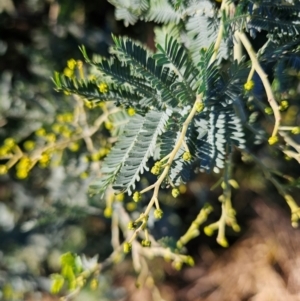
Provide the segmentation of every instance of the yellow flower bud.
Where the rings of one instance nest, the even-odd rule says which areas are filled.
[[[160,209],[155,209],[154,212],[154,217],[157,219],[161,219],[163,216],[163,211]]]
[[[184,152],[182,157],[184,161],[190,161],[192,158],[191,153],[189,152]]]
[[[63,74],[63,75],[69,78],[72,78],[74,75],[74,71],[67,67],[65,69],[64,67]]]
[[[268,141],[269,144],[272,145],[276,144],[278,141],[278,137],[277,136],[273,136],[269,138]]]
[[[28,140],[24,142],[24,148],[26,151],[30,151],[34,149],[35,145],[35,142],[31,140]]]
[[[248,81],[244,84],[244,89],[247,91],[251,91],[254,87],[254,81],[252,80]]]
[[[141,241],[141,245],[144,247],[150,247],[151,245],[151,241],[150,241],[146,239]]]
[[[270,107],[266,107],[264,110],[266,114],[271,115],[273,114],[273,109]]]
[[[11,149],[12,148],[16,145],[16,143],[14,139],[12,138],[8,138],[4,140],[4,146],[5,146]]]
[[[47,141],[51,143],[51,142],[55,142],[56,140],[56,135],[54,133],[50,133],[46,135],[45,138]]]
[[[118,194],[115,196],[115,200],[121,202],[124,200],[124,193],[119,193],[121,194]]]
[[[287,109],[289,105],[288,101],[286,100],[282,100],[280,103],[279,109],[281,110],[279,111],[283,111]]]
[[[100,92],[103,93],[107,93],[108,91],[108,85],[105,83],[100,83],[98,86]]]
[[[211,227],[207,226],[203,228],[205,229],[203,230],[206,235],[208,236],[212,236],[214,232],[214,231]]]
[[[129,116],[131,116],[135,115],[136,112],[134,108],[132,108],[132,107],[128,109],[127,112]]]
[[[139,192],[135,192],[133,195],[133,201],[135,202],[139,202],[142,198],[141,193]]]
[[[78,151],[80,147],[79,143],[75,142],[73,142],[67,147],[71,150],[69,151],[76,152]]]
[[[92,109],[96,107],[96,104],[93,102],[89,101],[85,101],[85,105],[87,108]]]
[[[130,221],[128,224],[128,228],[127,226],[128,230],[135,230],[137,227],[137,223]]]
[[[48,163],[50,161],[50,157],[49,154],[45,153],[43,153],[40,158],[39,161],[40,163],[45,164],[43,163]]]
[[[5,156],[9,154],[11,149],[10,148],[6,146],[2,146],[1,148],[0,146],[0,156]]]
[[[300,127],[294,127],[291,131],[292,134],[300,134]]]
[[[104,215],[106,218],[110,218],[112,215],[112,208],[110,207],[106,207],[104,211]]]
[[[196,105],[196,110],[198,113],[202,112],[204,108],[204,104],[201,102],[197,102]]]
[[[67,62],[67,67],[72,70],[76,67],[76,63],[75,59],[71,58],[73,59],[69,59]]]
[[[105,128],[108,130],[112,130],[113,129],[113,125],[110,121],[106,121],[104,124]]]
[[[46,130],[43,128],[41,128],[37,130],[36,131],[35,133],[36,135],[41,137],[46,135]]]
[[[24,179],[28,177],[28,171],[24,169],[18,169],[16,175],[18,179]]]
[[[172,195],[175,199],[176,198],[180,195],[180,192],[178,188],[173,188],[172,191]]]
[[[125,254],[126,252],[126,254],[130,252],[132,248],[132,244],[128,242],[125,242],[123,246],[123,250]]]

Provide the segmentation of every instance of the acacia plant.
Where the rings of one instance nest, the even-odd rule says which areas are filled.
[[[136,1],[110,0],[116,8],[116,18],[124,21],[125,25],[133,25],[139,20],[158,23],[155,29],[156,46],[154,51],[127,37],[114,36],[110,59],[94,55],[92,59],[83,46],[80,49],[87,65],[91,65],[95,75],[91,78],[82,72],[77,78],[73,73],[55,74],[54,79],[57,91],[78,95],[93,106],[99,103],[112,102],[122,110],[127,110],[131,116],[125,120],[126,126],[118,132],[117,141],[101,164],[99,175],[91,187],[91,192],[111,201],[106,209],[106,216],[112,215],[113,254],[106,261],[78,274],[78,280],[99,272],[106,264],[120,260],[120,254],[132,252],[134,267],[139,274],[146,264],[144,258],[163,256],[171,259],[175,268],[180,268],[182,263],[193,264],[192,258],[180,253],[185,244],[200,234],[199,228],[213,209],[208,200],[184,235],[177,242],[175,249],[165,248],[153,239],[147,223],[153,215],[157,220],[163,218],[163,212],[160,206],[160,188],[170,189],[174,198],[180,194],[180,185],[187,183],[194,172],[216,173],[220,176],[216,185],[221,185],[223,192],[220,197],[221,215],[218,220],[204,227],[204,232],[208,235],[216,234],[217,242],[224,247],[228,246],[225,234],[225,226],[231,227],[236,233],[240,230],[231,201],[231,188],[239,188],[234,176],[235,158],[240,155],[253,161],[271,182],[286,201],[291,210],[292,226],[297,227],[300,216],[300,209],[294,199],[290,190],[296,179],[287,176],[260,161],[253,150],[255,145],[269,145],[270,156],[276,149],[277,155],[300,162],[300,146],[294,136],[300,133],[296,114],[290,117],[289,104],[298,101],[289,91],[296,88],[300,67],[299,31],[300,27],[300,2],[296,0],[242,0],[238,1],[178,0],[142,0]],[[112,195],[125,193],[132,197],[134,202],[146,202],[146,207],[137,219],[132,219],[120,202],[113,203]],[[147,186],[139,183],[143,172],[150,172],[158,178]],[[59,290],[65,276],[57,276],[55,292]],[[123,231],[124,241],[119,243],[119,229]],[[77,281],[78,290],[83,282]],[[281,179],[289,182],[284,186]]]

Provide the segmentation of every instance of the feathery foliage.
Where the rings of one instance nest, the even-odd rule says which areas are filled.
[[[54,79],[57,90],[76,94],[93,101],[111,101],[133,114],[123,130],[118,131],[117,141],[101,164],[101,174],[92,187],[94,192],[103,195],[111,188],[119,192],[125,192],[129,195],[133,194],[133,201],[138,202],[146,192],[153,190],[153,194],[144,212],[129,228],[137,230],[124,246],[124,252],[130,252],[132,241],[145,230],[142,246],[149,246],[147,222],[151,209],[155,207],[154,214],[155,218],[162,218],[162,211],[159,206],[158,195],[160,187],[172,187],[172,194],[174,198],[180,194],[179,187],[191,179],[196,171],[220,174],[218,185],[222,183],[223,195],[219,196],[222,203],[222,215],[218,221],[206,227],[206,234],[218,230],[217,242],[224,247],[228,245],[225,236],[225,224],[238,231],[239,227],[233,213],[230,188],[238,186],[232,178],[235,153],[249,154],[253,143],[275,145],[281,140],[285,141],[278,149],[298,160],[297,148],[284,131],[285,127],[281,127],[282,113],[288,106],[288,100],[282,100],[287,94],[288,87],[299,74],[300,60],[298,31],[300,22],[298,1],[280,1],[256,0],[224,1],[219,5],[209,0],[153,0],[125,1],[111,0],[116,7],[116,17],[123,20],[126,25],[133,24],[138,20],[153,21],[160,24],[155,29],[156,50],[152,51],[127,37],[112,37],[111,58],[89,59],[85,50],[81,48],[85,60],[97,70],[99,77],[90,81],[57,75]],[[142,174],[149,171],[158,178],[140,191],[135,191]],[[253,44],[260,31],[266,32],[264,44],[255,52]],[[291,206],[296,206],[287,192],[274,179],[273,183]],[[198,232],[188,230],[189,239],[179,239],[178,249]],[[202,207],[204,214],[211,211],[210,207]],[[257,126],[258,115],[265,119]],[[153,166],[148,166],[149,162],[155,161]],[[292,129],[297,134],[298,126]],[[269,175],[262,166],[264,174]]]

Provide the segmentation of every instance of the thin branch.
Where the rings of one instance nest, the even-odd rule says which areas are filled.
[[[251,59],[252,65],[259,76],[260,77],[266,92],[269,104],[273,110],[275,119],[275,123],[274,128],[272,133],[272,137],[276,137],[279,129],[281,118],[279,107],[275,99],[270,82],[269,83],[268,77],[259,63],[257,56],[250,42],[244,32],[236,32],[236,34],[239,38],[244,46]]]

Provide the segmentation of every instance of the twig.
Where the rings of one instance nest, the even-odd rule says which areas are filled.
[[[252,65],[257,73],[260,77],[266,92],[269,104],[273,110],[275,119],[275,123],[274,128],[272,133],[272,137],[276,137],[279,129],[281,118],[281,117],[278,104],[276,103],[274,95],[272,91],[271,85],[266,74],[259,63],[257,56],[250,42],[244,32],[236,32],[236,36],[240,39],[251,59]]]

